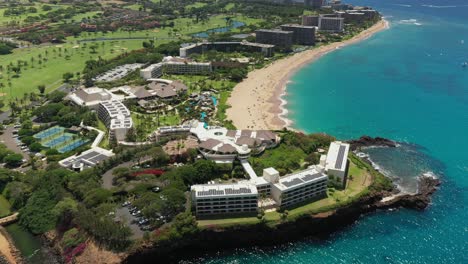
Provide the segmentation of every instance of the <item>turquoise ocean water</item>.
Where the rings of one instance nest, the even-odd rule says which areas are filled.
[[[398,177],[401,187],[413,191],[416,187],[416,177],[430,171],[442,179],[443,185],[434,197],[432,205],[423,213],[409,210],[384,211],[363,217],[352,226],[323,241],[306,240],[272,248],[250,248],[194,260],[191,262],[216,263],[468,263],[468,211],[466,206],[468,185],[468,68],[462,68],[461,63],[468,60],[468,0],[355,0],[349,2],[359,5],[369,5],[380,10],[391,24],[391,28],[361,43],[338,50],[325,56],[315,63],[304,67],[293,76],[287,90],[289,117],[294,122],[294,126],[307,132],[327,132],[341,139],[355,138],[362,135],[381,136],[402,142],[401,148],[393,149],[374,148],[367,151],[379,166],[394,177]]]

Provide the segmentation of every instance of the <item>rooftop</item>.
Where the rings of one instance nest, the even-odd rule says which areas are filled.
[[[278,29],[260,29],[255,31],[258,32],[273,33],[284,34],[291,34],[294,32],[290,31],[285,31]]]
[[[282,191],[297,188],[304,185],[309,184],[307,183],[318,181],[328,177],[324,173],[319,171],[316,166],[312,166],[305,170],[296,173],[290,174],[280,178],[278,183],[274,184],[277,187]]]
[[[350,145],[346,143],[344,143],[340,141],[331,142],[328,152],[326,160],[326,169],[332,169],[344,171],[346,170],[346,162],[349,150]]]
[[[82,163],[85,167],[92,167],[96,165],[102,161],[114,155],[115,154],[111,151],[103,149],[98,147],[95,147],[86,151],[85,151],[78,155],[74,155],[60,161],[59,162],[60,165],[69,169],[72,165]]]
[[[307,26],[296,24],[284,24],[280,26],[283,27],[290,27],[301,28],[305,28],[309,29],[316,28],[313,26]]]

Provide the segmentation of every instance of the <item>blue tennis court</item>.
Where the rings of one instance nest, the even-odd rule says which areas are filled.
[[[62,147],[57,150],[61,153],[64,153],[70,151],[79,147],[87,143],[88,142],[87,140],[79,139],[69,143],[63,147]]]
[[[66,129],[64,128],[59,126],[55,126],[50,128],[49,128],[38,133],[33,136],[33,137],[38,139],[42,139],[46,138],[51,137],[57,134],[64,133],[62,132]]]
[[[73,138],[73,134],[67,133],[65,133],[57,137],[43,143],[43,147],[44,146],[51,148],[54,148],[60,145]]]

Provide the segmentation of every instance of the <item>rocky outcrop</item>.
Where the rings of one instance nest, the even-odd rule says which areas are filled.
[[[438,187],[441,183],[439,179],[431,177],[426,177],[424,176],[419,179],[418,186],[418,194],[400,194],[394,195],[388,199],[383,201],[379,206],[381,208],[392,208],[401,207],[419,210],[425,209],[431,202],[432,194],[436,191]]]
[[[379,137],[371,138],[373,137],[367,136],[363,136],[356,140],[351,140],[347,141],[351,146],[351,150],[353,151],[360,148],[364,147],[377,146],[396,147],[397,146],[396,142],[395,142],[391,140]]]
[[[238,226],[227,229],[214,228],[202,230],[192,237],[161,245],[155,246],[148,245],[140,248],[126,259],[123,263],[152,263],[156,260],[166,263],[173,263],[184,259],[202,256],[208,253],[243,248],[262,246],[268,247],[308,238],[321,239],[326,238],[331,234],[355,223],[362,215],[374,212],[380,209],[398,208],[402,207],[422,210],[430,204],[431,196],[440,184],[438,179],[425,177],[420,179],[420,188],[418,194],[412,195],[395,194],[391,192],[376,192],[363,197],[351,204],[332,211],[313,215],[306,215],[295,220],[279,224],[273,227],[260,223],[256,225],[244,226]]]

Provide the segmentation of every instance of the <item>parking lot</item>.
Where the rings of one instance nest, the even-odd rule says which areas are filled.
[[[132,215],[130,212],[128,207],[120,207],[116,210],[115,217],[116,219],[128,225],[133,233],[132,236],[133,239],[137,239],[142,238],[145,231],[142,230],[136,221],[137,217]]]
[[[140,209],[133,206],[131,202],[125,201],[115,212],[115,220],[127,224],[130,228],[133,234],[131,238],[141,238],[145,232],[153,231],[155,227],[150,224],[150,220],[144,217]],[[159,223],[166,223],[166,217],[162,216],[159,216],[158,221],[162,221]]]
[[[98,77],[94,78],[95,81],[104,82],[108,82],[118,80],[126,76],[130,73],[142,67],[144,65],[139,63],[135,63],[133,64],[127,64],[119,66],[115,68],[97,76]]]
[[[0,137],[0,139],[5,146],[9,149],[16,153],[18,153],[22,155],[24,160],[29,160],[29,156],[27,152],[28,150],[24,147],[21,146],[21,143],[16,133],[14,135],[13,131],[18,129],[12,126],[8,126],[4,131],[4,132]]]

